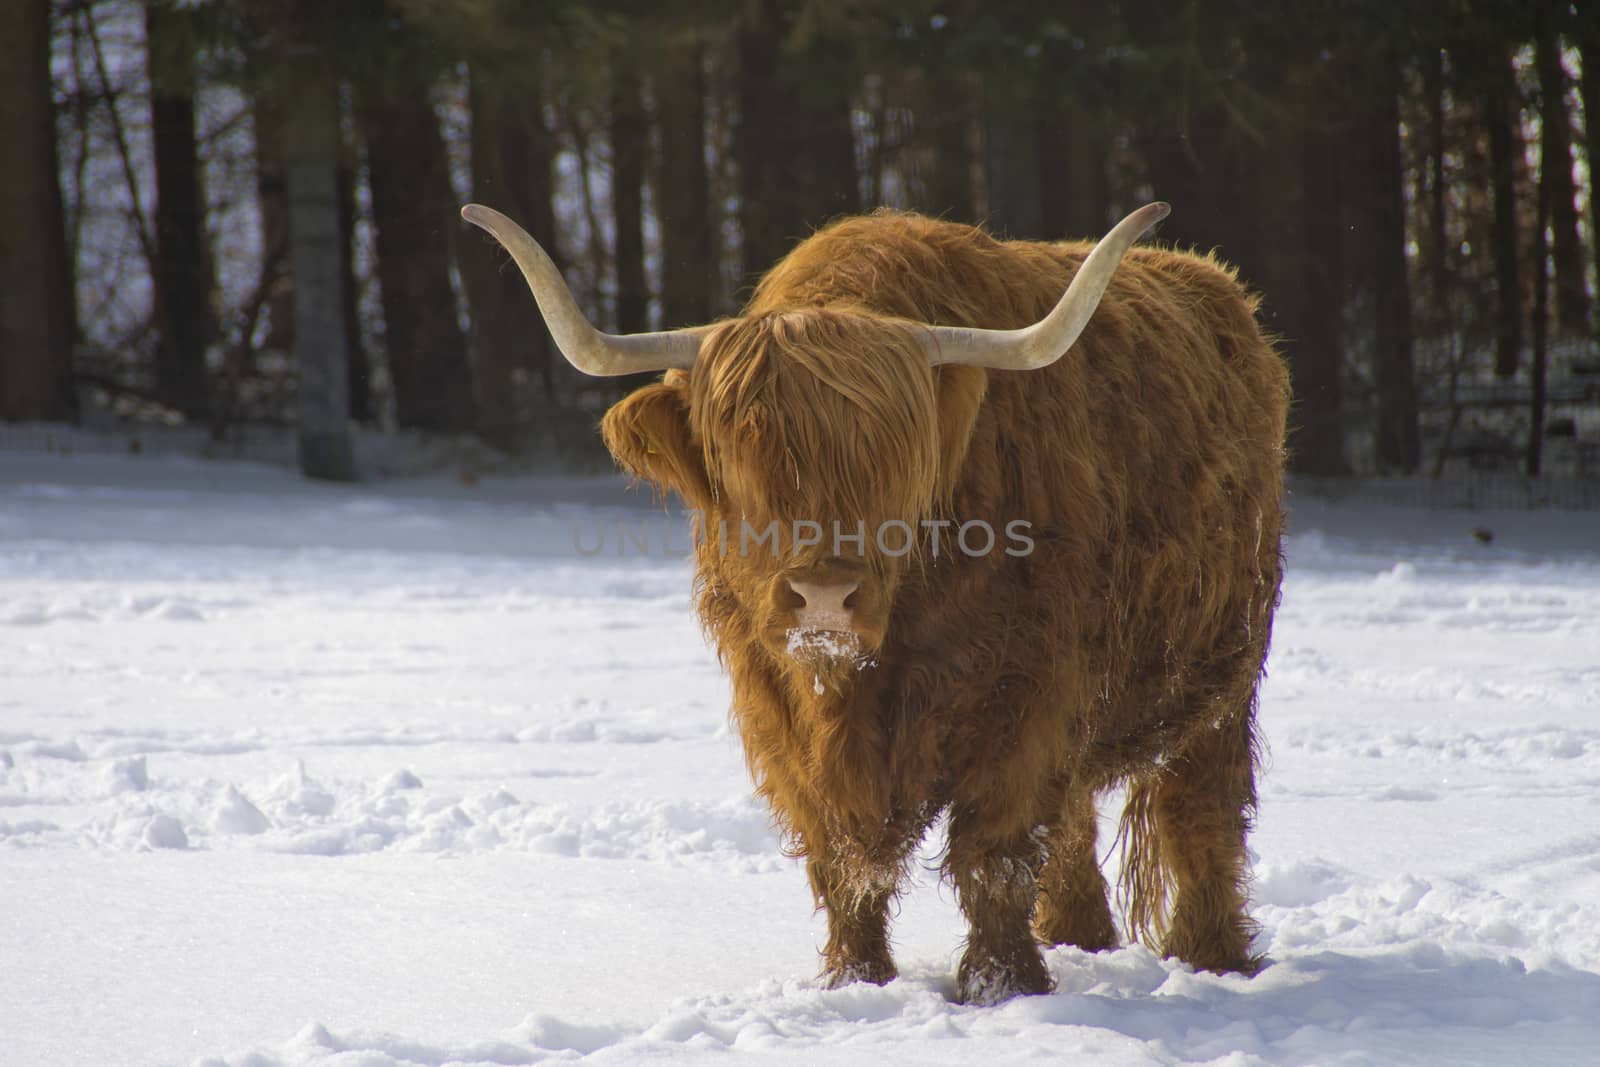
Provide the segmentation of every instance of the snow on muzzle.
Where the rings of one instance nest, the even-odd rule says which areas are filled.
[[[807,663],[846,662],[858,661],[875,651],[882,638],[887,616],[887,599],[884,580],[860,562],[844,557],[835,556],[788,569],[772,578],[770,589],[771,607],[784,635],[783,649],[790,657]]]

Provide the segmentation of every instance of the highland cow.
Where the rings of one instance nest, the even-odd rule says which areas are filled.
[[[600,334],[584,319],[549,258],[508,218],[476,205],[462,211],[513,253],[567,359],[591,375],[667,370],[606,413],[602,435],[621,468],[681,498],[703,518],[697,546],[697,610],[733,681],[733,712],[753,778],[828,918],[821,976],[828,985],[893,979],[888,915],[915,848],[941,812],[948,815],[942,866],[971,930],[957,971],[960,998],[981,1004],[1052,988],[1040,944],[1107,950],[1118,938],[1096,851],[1096,795],[1124,785],[1121,891],[1130,932],[1200,969],[1251,973],[1258,967],[1246,905],[1246,835],[1255,806],[1255,702],[1280,586],[1281,490],[1288,383],[1284,364],[1256,323],[1255,300],[1215,258],[1130,245],[1167,210],[1153,204],[1127,218],[1098,245],[999,241],[979,229],[894,211],[843,219],[814,234],[773,267],[738,318],[694,329],[623,337]],[[989,552],[951,539],[978,526],[1024,531],[1027,552],[1001,540]],[[759,547],[709,534],[713,530],[762,531]]]

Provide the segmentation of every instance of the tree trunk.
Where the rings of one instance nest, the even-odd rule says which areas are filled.
[[[1267,185],[1260,172],[1271,157],[1240,131],[1232,129],[1219,104],[1200,101],[1181,114],[1153,116],[1139,133],[1155,198],[1172,202],[1173,213],[1161,227],[1162,240],[1203,252],[1213,251],[1238,268],[1244,281],[1259,286],[1266,269],[1262,263],[1263,245],[1258,236],[1263,227],[1256,206],[1258,187]],[[1269,195],[1273,190],[1262,188],[1259,195]]]
[[[1377,405],[1377,459],[1382,470],[1392,473],[1415,472],[1420,462],[1420,435],[1417,390],[1414,371],[1409,282],[1405,255],[1404,168],[1400,140],[1398,96],[1385,90],[1363,118],[1365,167],[1369,179],[1367,213],[1373,231],[1371,247],[1374,259],[1370,266],[1375,318],[1373,368]]]
[[[1203,158],[1215,172],[1202,188],[1219,202],[1228,194],[1219,184],[1234,155],[1249,152],[1259,176],[1259,193],[1251,199],[1257,225],[1272,236],[1254,259],[1251,281],[1262,293],[1261,317],[1277,339],[1290,371],[1294,400],[1290,415],[1290,464],[1297,473],[1325,476],[1349,473],[1344,444],[1342,315],[1338,220],[1339,216],[1338,149],[1326,118],[1331,88],[1327,72],[1308,58],[1303,64],[1271,70],[1276,96],[1283,104],[1282,116],[1261,132],[1271,150],[1242,131],[1228,130],[1234,142],[1223,150],[1211,148]]]
[[[349,412],[350,418],[359,423],[372,423],[376,417],[371,395],[370,368],[360,325],[359,308],[359,291],[354,262],[355,232],[357,211],[356,190],[358,165],[350,144],[341,137],[340,164],[337,175],[339,220],[340,302],[345,339]]]
[[[992,90],[985,94],[985,133],[988,198],[987,224],[996,234],[1015,239],[1035,239],[1044,235],[1039,148],[1035,117],[1031,109],[1018,99],[997,100]]]
[[[1323,475],[1349,474],[1344,438],[1344,274],[1342,257],[1340,141],[1320,107],[1336,89],[1320,80],[1301,88],[1300,128],[1290,140],[1299,140],[1298,231],[1295,296],[1300,333],[1293,346],[1292,377],[1300,404],[1296,421],[1300,423],[1291,454],[1296,469]]]
[[[518,372],[522,359],[521,347],[546,344],[547,333],[520,272],[496,247],[483,240],[470,240],[462,254],[463,278],[467,286],[476,353],[478,434],[496,447],[515,452],[519,444]],[[516,165],[519,109],[500,106],[504,94],[485,85],[485,75],[475,66],[469,74],[469,106],[472,114],[471,135],[472,199],[490,205],[529,227],[523,190],[512,175]]]
[[[648,129],[643,110],[637,56],[629,49],[616,49],[612,55],[610,115],[610,133],[612,164],[611,189],[615,236],[613,259],[617,284],[616,331],[625,334],[647,330],[649,295],[645,277],[643,230],[643,191]]]
[[[294,301],[289,259],[287,172],[284,156],[283,116],[277,102],[266,93],[255,98],[252,111],[255,139],[256,190],[261,229],[261,275],[270,292],[266,305],[268,327],[261,348],[267,351],[291,351],[293,346]]]
[[[286,100],[284,138],[289,216],[290,263],[294,276],[294,349],[299,372],[299,422],[301,470],[307,477],[343,481],[354,479],[353,451],[349,430],[344,321],[341,308],[340,283],[341,272],[338,179],[340,156],[340,112],[338,86],[330,74],[306,70],[299,75]]]
[[[156,389],[163,400],[191,417],[205,414],[211,402],[205,351],[213,334],[211,271],[206,243],[204,194],[196,133],[194,43],[189,33],[188,14],[161,0],[146,7],[147,54],[151,81],[151,110],[156,186],[155,238],[156,252],[154,287],[159,344],[156,359]]]
[[[1449,294],[1452,290],[1449,277],[1450,243],[1447,226],[1447,204],[1449,193],[1445,186],[1444,172],[1446,148],[1445,121],[1445,85],[1444,52],[1434,47],[1424,57],[1425,92],[1428,106],[1426,149],[1428,181],[1428,237],[1425,243],[1427,290],[1427,333],[1436,334],[1448,331],[1450,322]]]
[[[742,241],[742,270],[751,282],[786,252],[791,234],[780,204],[775,162],[780,158],[782,135],[777,118],[783,102],[775,76],[782,32],[769,16],[770,3],[752,0],[736,32],[738,72],[737,87],[739,114],[733,138],[739,176],[739,218]]]
[[[1592,4],[1585,5],[1578,19],[1578,34],[1581,44],[1580,52],[1583,74],[1581,89],[1585,118],[1586,152],[1589,180],[1589,203],[1591,211],[1591,234],[1597,282],[1600,286],[1600,176],[1600,117],[1600,10]]]
[[[283,138],[283,117],[276,102],[264,93],[253,100],[257,199],[262,235],[261,285],[266,287],[267,334],[260,347],[266,351],[290,352],[294,346],[294,280],[289,251],[287,180]],[[340,297],[347,365],[346,375],[350,417],[360,424],[377,420],[371,392],[370,368],[360,323],[358,282],[355,267],[356,186],[359,166],[353,146],[343,136],[337,177],[340,236]],[[238,350],[247,355],[251,350],[247,343]]]
[[[0,167],[0,420],[71,420],[78,414],[71,367],[76,330],[72,270],[67,254],[63,204],[59,182],[50,65],[50,0],[8,0],[0,5],[0,143],[6,146],[6,163]]]
[[[973,154],[969,142],[969,110],[973,78],[956,69],[941,67],[928,72],[930,113],[918,115],[919,125],[930,130],[929,144],[934,154],[931,180],[926,191],[923,210],[935,216],[962,222],[973,222],[977,216],[973,178]]]
[[[643,226],[643,199],[649,130],[643,106],[637,50],[621,47],[612,51],[609,140],[612,160],[611,187],[614,232],[613,263],[617,287],[616,310],[616,331],[624,335],[648,330],[649,292],[645,274]],[[654,373],[621,376],[608,384],[617,395],[624,395],[656,378]]]
[[[469,80],[473,197],[519,221],[559,265],[561,256],[554,238],[552,165],[555,145],[545,121],[542,64],[537,55],[531,64],[525,59],[512,84],[505,84],[474,68]],[[520,403],[524,376],[538,374],[547,399],[553,397],[552,340],[523,277],[496,244],[486,239],[469,242],[463,257],[463,277],[468,287],[476,345],[478,433],[497,447],[514,451],[520,443]]]
[[[1516,169],[1522,146],[1516,135],[1520,109],[1510,55],[1502,50],[1486,57],[1491,88],[1483,99],[1485,125],[1487,129],[1493,205],[1492,241],[1496,286],[1496,375],[1507,379],[1516,373],[1523,339],[1523,308],[1518,249]]]
[[[710,196],[706,152],[703,50],[696,45],[675,50],[662,61],[656,81],[656,95],[661,131],[661,152],[657,209],[660,220],[662,245],[662,327],[667,329],[705,323],[711,319],[711,285],[718,276],[713,232],[709,214]]]
[[[814,67],[805,56],[786,63],[782,48],[795,12],[784,0],[750,0],[737,28],[739,118],[735,130],[735,157],[739,167],[740,223],[743,240],[742,268],[752,279],[786,253],[795,242],[832,216],[860,210],[849,94],[852,84],[839,79],[804,77]],[[813,56],[837,49],[837,42],[813,42]]]
[[[1532,338],[1529,425],[1525,456],[1525,470],[1528,475],[1536,477],[1542,473],[1542,456],[1546,394],[1547,341],[1549,317],[1549,285],[1546,230],[1551,211],[1550,174],[1543,168],[1548,159],[1542,159],[1537,189],[1536,221],[1533,252],[1534,257]]]
[[[1578,214],[1572,168],[1570,117],[1566,99],[1567,75],[1561,59],[1561,38],[1552,13],[1541,17],[1535,58],[1540,84],[1541,165],[1549,203],[1558,331],[1570,336],[1588,336],[1588,304],[1578,228]]]
[[[1098,129],[1096,121],[1082,106],[1073,103],[1057,105],[1049,110],[1038,126],[1038,133],[1043,236],[1049,239],[1099,237],[1108,226],[1109,194],[1106,166],[1109,145]]]
[[[742,238],[742,264],[744,276],[752,282],[787,251],[798,228],[793,223],[795,205],[785,204],[781,197],[779,170],[791,162],[785,158],[785,101],[778,79],[777,67],[783,30],[776,20],[776,5],[768,0],[751,0],[736,32],[739,114],[733,140],[739,175],[739,219]]]
[[[368,148],[369,174],[386,345],[399,427],[457,434],[474,429],[473,383],[450,280],[450,246],[445,227],[455,225],[457,216],[448,176],[448,158],[426,80],[419,78],[394,78],[382,93],[371,95],[362,102],[362,125]]]
[[[834,217],[859,213],[861,205],[854,137],[851,82],[825,80],[814,83],[805,80],[813,63],[808,62],[790,76],[800,83],[788,86],[799,120],[793,140],[786,146],[789,154],[769,162],[777,167],[782,184],[781,194],[793,197],[800,208],[793,231],[795,237],[802,238]],[[826,43],[814,47],[827,50]]]

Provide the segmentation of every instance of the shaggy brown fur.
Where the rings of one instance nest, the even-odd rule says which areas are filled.
[[[934,818],[949,812],[945,870],[971,928],[958,976],[962,999],[983,1002],[1050,988],[1037,941],[1104,950],[1116,937],[1096,854],[1094,795],[1126,783],[1123,893],[1132,930],[1201,969],[1253,971],[1244,841],[1254,804],[1255,701],[1280,583],[1281,476],[1288,383],[1283,363],[1257,327],[1254,302],[1226,267],[1207,257],[1143,247],[1130,252],[1077,346],[1050,368],[1029,373],[925,365],[918,323],[1010,328],[1031,324],[1054,306],[1090,245],[999,242],[979,230],[908,214],[882,213],[843,220],[812,236],[767,274],[744,313],[710,336],[692,373],[674,371],[616,405],[604,419],[604,437],[620,465],[704,510],[709,527],[805,518],[821,523],[942,518],[1031,523],[1032,554],[974,556],[932,551],[925,531],[916,554],[892,559],[873,546],[841,562],[827,545],[793,554],[727,551],[712,537],[698,545],[698,610],[733,680],[734,712],[753,776],[830,920],[822,973],[830,983],[893,978],[887,917],[905,866]],[[786,652],[781,578],[808,567],[860,577],[861,657],[813,662]]]

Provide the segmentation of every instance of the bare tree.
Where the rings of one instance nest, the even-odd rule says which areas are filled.
[[[1492,228],[1496,299],[1496,342],[1495,373],[1502,378],[1516,374],[1523,338],[1523,304],[1519,262],[1516,177],[1517,161],[1521,154],[1521,144],[1517,132],[1520,108],[1510,54],[1500,47],[1485,57],[1483,67],[1487,75],[1487,87],[1482,98],[1489,153],[1493,206]]]
[[[269,330],[260,347],[265,350],[292,351],[294,346],[294,278],[290,263],[287,178],[283,139],[283,117],[270,93],[257,93],[253,101],[252,120],[255,134],[256,192],[262,232],[262,260],[259,270],[258,292]],[[350,418],[366,424],[376,418],[371,387],[370,368],[361,326],[355,256],[357,162],[355,150],[341,131],[338,185],[340,279],[339,290],[346,354],[346,374]],[[236,374],[247,371],[252,353],[249,336],[233,356],[240,365],[232,369]]]
[[[519,220],[559,263],[560,252],[555,237],[552,170],[556,143],[546,123],[543,52],[530,45],[513,68],[484,59],[470,70],[469,95],[472,116],[471,149],[473,197]],[[553,395],[552,341],[518,271],[497,248],[470,243],[461,257],[471,305],[477,363],[478,433],[499,448],[516,449],[519,436],[518,382],[526,374],[538,376],[547,399]]]
[[[158,344],[155,370],[158,396],[190,416],[206,413],[211,403],[205,349],[214,333],[211,266],[206,240],[206,208],[196,130],[195,94],[196,90],[195,42],[189,15],[169,0],[154,0],[145,9],[156,188],[154,282]]]
[[[1097,237],[1107,227],[1110,194],[1106,162],[1110,146],[1100,122],[1085,104],[1074,101],[1053,103],[1041,117],[1038,128],[1041,175],[1043,235],[1051,239]]]
[[[765,270],[800,239],[835,215],[855,213],[860,207],[850,101],[853,84],[838,77],[808,77],[807,63],[838,51],[831,42],[818,36],[802,51],[784,49],[802,6],[792,0],[750,0],[737,26],[739,116],[733,145],[740,179],[740,226],[743,237],[743,268],[748,278]]]
[[[1600,284],[1600,194],[1600,183],[1596,180],[1600,169],[1600,5],[1579,4],[1575,30],[1579,45],[1583,75],[1580,86],[1585,118],[1586,154],[1590,186],[1588,199],[1591,211],[1591,237],[1596,268],[1597,284]]]
[[[340,296],[341,271],[338,172],[340,157],[340,109],[338,87],[331,72],[308,63],[286,95],[284,132],[289,215],[290,262],[294,277],[294,343],[298,373],[300,468],[308,477],[345,481],[354,479],[353,449],[349,431],[344,324]]]
[[[450,277],[450,238],[445,227],[456,225],[456,207],[448,176],[449,160],[425,73],[397,69],[382,87],[362,86],[359,92],[362,129],[366,139],[385,340],[398,424],[404,428],[463,433],[474,428],[474,386]]]
[[[985,157],[988,193],[987,220],[991,227],[1011,238],[1036,238],[1043,235],[1044,228],[1037,120],[1028,100],[1014,97],[992,80],[985,85],[984,101]]]
[[[1549,318],[1549,279],[1547,230],[1551,214],[1551,176],[1545,165],[1552,161],[1542,156],[1537,188],[1533,256],[1534,261],[1532,331],[1528,436],[1525,449],[1525,473],[1536,477],[1542,473],[1547,379],[1547,347]],[[1550,148],[1550,142],[1546,141],[1543,147]]]
[[[973,127],[972,91],[978,83],[977,78],[947,64],[940,64],[927,73],[929,107],[918,116],[920,126],[930,129],[929,139],[934,155],[932,173],[922,207],[926,212],[956,221],[973,222],[978,216],[974,183],[974,157],[970,137]]]
[[[57,168],[56,136],[50,70],[50,0],[8,0],[0,5],[0,143],[6,146],[6,163],[0,167],[0,417],[9,420],[68,420],[77,416],[71,357],[76,331],[71,268],[67,254],[65,221]]]
[[[1398,101],[1393,92],[1374,86],[1377,97],[1363,117],[1361,129],[1365,152],[1361,161],[1368,177],[1364,212],[1372,231],[1370,272],[1376,319],[1373,372],[1377,396],[1377,453],[1379,465],[1388,472],[1410,473],[1420,464],[1421,447],[1413,353],[1410,288],[1405,257],[1404,165],[1401,152]]]
[[[1549,205],[1557,326],[1564,335],[1587,335],[1588,305],[1578,226],[1578,213],[1572,167],[1570,110],[1567,105],[1568,77],[1562,60],[1560,28],[1555,5],[1542,5],[1535,53],[1540,87],[1541,168]]]
[[[648,139],[648,125],[642,102],[637,50],[619,47],[611,52],[610,91],[611,195],[615,238],[613,262],[617,284],[616,329],[624,334],[647,330],[649,296],[644,271],[643,196]]]
[[[711,319],[712,289],[718,276],[715,254],[715,238],[710,217],[710,190],[706,155],[704,50],[696,43],[668,47],[656,65],[655,92],[661,137],[657,209],[662,235],[662,326],[668,328],[704,323]]]

